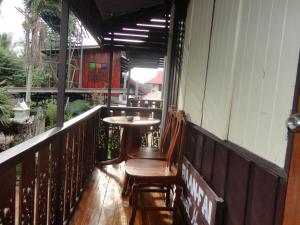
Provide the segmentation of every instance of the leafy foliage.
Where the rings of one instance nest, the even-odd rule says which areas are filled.
[[[56,126],[56,121],[57,104],[56,100],[46,100],[41,102],[35,103],[33,103],[31,113],[35,114],[36,112],[36,108],[40,107],[41,106],[44,110],[45,114],[45,118],[46,130],[48,130]],[[83,100],[76,100],[74,101],[69,103],[69,104],[66,109],[65,114],[65,121],[69,120],[74,117],[89,109],[90,108],[88,102],[87,102]]]
[[[55,127],[56,119],[56,117],[57,105],[55,100],[49,100],[51,101],[47,102],[45,109],[45,118],[46,130],[50,129],[54,127]]]
[[[0,48],[7,50],[11,50],[9,49],[13,46],[10,45],[12,45],[11,36],[10,37],[7,33],[4,33],[0,34]]]
[[[10,102],[10,96],[5,89],[6,88],[0,87],[0,125],[5,126],[8,124],[8,119],[13,113],[12,109],[14,108]]]
[[[24,86],[26,81],[23,58],[16,55],[11,48],[11,44],[8,37],[7,37],[5,33],[4,33],[0,35],[0,82],[6,81],[6,85],[19,86]]]
[[[70,103],[69,104],[66,110],[66,113],[72,116],[73,117],[79,115],[84,112],[88,110],[89,108],[89,103],[84,100],[79,99],[77,100],[76,100]]]

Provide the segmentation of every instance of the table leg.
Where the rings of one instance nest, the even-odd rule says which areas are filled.
[[[114,159],[110,160],[103,161],[99,163],[99,166],[103,166],[107,165],[116,164],[120,163],[126,160],[127,158],[126,148],[127,142],[127,136],[128,130],[127,132],[126,126],[123,130],[123,132],[121,138],[120,149],[120,153],[118,157]]]

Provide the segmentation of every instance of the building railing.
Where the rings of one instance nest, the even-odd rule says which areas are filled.
[[[95,165],[95,153],[97,149],[98,138],[98,134],[101,106],[98,106],[65,123],[62,128],[55,128],[35,137],[0,154],[0,225],[28,224],[43,224],[58,225],[62,224],[70,219],[72,212],[82,193],[89,177]]]
[[[105,106],[98,106],[65,123],[62,128],[54,128],[48,131],[22,143],[0,154],[0,225],[31,224],[41,225],[45,224],[54,225],[61,225],[67,222],[71,217],[75,207],[94,168],[97,161],[115,157],[119,154],[120,144],[121,127],[114,127],[104,123],[101,119],[107,116],[118,115],[135,115],[158,118],[161,118],[161,109],[153,108],[131,107],[111,107],[109,111]],[[158,145],[159,133],[159,126],[149,128],[143,131],[141,137],[141,145],[154,146]]]

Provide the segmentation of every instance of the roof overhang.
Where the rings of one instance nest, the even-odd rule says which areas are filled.
[[[102,47],[126,51],[128,54],[130,67],[156,67],[163,66],[163,60],[167,50],[167,46],[170,22],[170,1],[162,0],[84,0],[70,0],[70,5],[71,9]]]

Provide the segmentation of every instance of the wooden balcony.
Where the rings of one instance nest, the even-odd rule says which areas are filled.
[[[111,107],[110,110],[102,106],[98,106],[65,123],[62,128],[55,128],[29,140],[2,153],[0,159],[0,224],[6,225],[19,224],[42,224],[56,225],[68,223],[73,224],[127,224],[130,208],[127,197],[122,198],[121,191],[124,170],[122,166],[109,166],[100,171],[96,166],[98,161],[116,157],[119,151],[121,128],[106,125],[100,119],[106,116],[119,114],[150,116],[161,119],[161,109],[141,107]],[[169,214],[148,214],[142,213],[137,217],[136,224],[171,224],[171,218]],[[141,144],[154,146],[158,144],[159,134],[159,126],[142,131]],[[163,204],[162,196],[155,196],[155,204]],[[145,204],[149,204],[149,198],[145,197],[141,198]]]
[[[72,225],[92,225],[99,224],[106,225],[104,224],[113,225],[127,225],[129,221],[131,209],[128,201],[128,197],[121,197],[121,191],[123,183],[124,171],[123,163],[119,165],[105,167],[103,170],[97,169],[94,170],[80,201],[69,224]],[[136,225],[168,225],[172,224],[172,216],[170,212],[157,212],[145,211],[143,212],[138,212],[135,222]],[[141,201],[147,205],[163,205],[164,203],[162,194],[157,194],[154,196],[149,196],[149,192],[147,195],[141,195]],[[180,217],[176,224],[185,224],[180,221]]]

